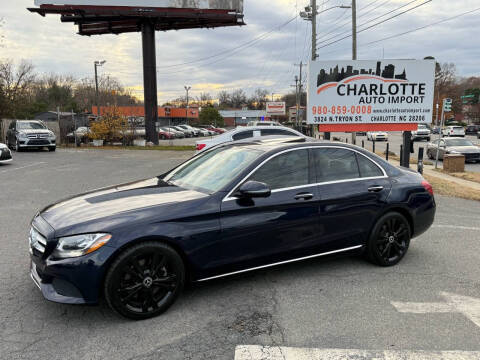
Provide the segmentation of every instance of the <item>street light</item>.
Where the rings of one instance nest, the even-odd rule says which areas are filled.
[[[104,60],[100,61],[96,61],[94,62],[95,74],[96,95],[96,96],[97,116],[100,117],[99,97],[98,75],[98,73],[97,68],[102,66],[107,62]]]
[[[189,102],[189,92],[191,88],[191,86],[184,86],[184,87],[186,91],[186,103],[187,101],[186,110],[186,120],[188,126],[189,124],[188,118]]]

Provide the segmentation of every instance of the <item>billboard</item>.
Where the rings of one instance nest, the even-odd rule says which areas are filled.
[[[307,121],[309,124],[326,125],[385,124],[407,124],[432,123],[435,74],[435,60],[396,60],[362,61],[316,61],[310,63],[309,72]]]
[[[39,6],[46,5],[65,5],[88,6],[113,6],[117,7],[121,6],[130,7],[142,7],[165,8],[182,8],[201,9],[224,10],[235,10],[239,12],[243,12],[243,0],[35,0],[35,5]]]
[[[267,102],[266,105],[266,111],[267,115],[279,115],[279,116],[287,114],[286,113],[286,103],[284,102]]]

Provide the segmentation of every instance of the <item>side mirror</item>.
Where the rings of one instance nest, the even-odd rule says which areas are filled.
[[[236,195],[240,197],[247,198],[266,198],[271,195],[271,191],[270,187],[266,184],[261,182],[253,181],[249,181],[241,185]]]

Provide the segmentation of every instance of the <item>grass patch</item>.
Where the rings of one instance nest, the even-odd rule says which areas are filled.
[[[441,169],[436,169],[433,171],[436,171],[440,173],[442,173],[455,177],[474,182],[480,183],[480,173],[469,172],[457,173],[450,173],[445,171]]]
[[[133,146],[115,146],[108,145],[100,147],[88,146],[82,146],[77,149],[84,149],[107,150],[140,150],[147,151],[151,150],[160,151],[195,151],[197,147],[193,146],[183,145],[184,146],[179,145],[171,146],[153,146],[149,147]],[[62,145],[61,148],[71,149],[75,149],[75,147],[67,146]]]
[[[480,201],[480,190],[465,187],[454,182],[438,178],[434,176],[424,175],[428,182],[429,181],[433,188],[435,193],[437,194],[454,197],[462,198],[464,199]]]

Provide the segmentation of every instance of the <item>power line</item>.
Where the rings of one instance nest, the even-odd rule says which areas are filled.
[[[326,33],[322,35],[317,39],[320,40],[337,31],[343,28],[351,23],[349,19],[347,21],[338,26]],[[370,11],[373,11],[387,3],[391,1],[392,0],[388,0],[383,3],[375,7]],[[372,3],[360,9],[365,9],[379,1],[380,0],[377,0]],[[358,12],[359,16],[356,18],[360,18],[364,16],[369,13],[365,13],[364,15],[360,15],[361,11]],[[346,12],[339,18],[339,19],[343,17],[346,13]],[[336,37],[337,35],[333,36]]]
[[[234,51],[244,48],[249,47],[249,45],[253,44],[267,37],[275,31],[281,29],[295,20],[299,16],[295,14],[295,16],[284,23],[277,26],[268,31],[234,48],[222,51],[210,56],[187,62],[171,65],[161,66],[157,67],[163,69],[182,66],[205,61],[228,53]]]
[[[388,18],[372,25],[358,31],[358,33],[364,32],[365,31],[382,24],[397,17],[416,9],[432,1],[433,0],[428,0],[416,6],[406,10],[402,12]],[[343,37],[337,40],[331,42],[319,47],[318,49],[324,48],[328,46],[332,45],[345,39],[352,37],[352,33],[348,35]]]
[[[468,15],[475,12],[480,11],[480,7],[475,9],[471,10],[458,14],[454,16],[447,18],[413,29],[386,37],[380,39],[365,43],[360,44],[360,46],[367,46],[378,43],[383,41],[392,39],[396,38],[412,33],[431,27],[450,21],[463,16]],[[346,51],[349,49],[346,48],[342,49],[337,49],[323,54],[331,54],[336,53],[340,51]]]
[[[371,19],[359,25],[359,28],[381,18],[386,16],[403,8],[415,2],[420,1],[418,0],[413,0],[399,7],[381,15]],[[350,33],[351,29],[341,33],[339,33],[327,39],[321,41],[317,44],[321,44],[327,42],[345,34]]]

